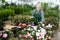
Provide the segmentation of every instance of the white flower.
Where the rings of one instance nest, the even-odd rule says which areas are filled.
[[[52,25],[51,24],[47,25],[52,28]]]
[[[35,32],[34,30],[33,33]]]
[[[39,36],[41,34],[38,32],[36,32],[36,36]]]
[[[40,29],[42,28],[40,27],[39,27]]]
[[[32,34],[36,33],[34,32],[36,31],[32,31]]]
[[[39,22],[42,24],[44,22]]]
[[[30,27],[26,30],[31,30]]]
[[[39,37],[36,38],[39,39]]]
[[[34,36],[30,36],[32,35],[28,32],[27,31],[27,35],[32,38]]]
[[[43,28],[45,25],[46,24],[42,24]]]
[[[33,30],[32,27],[31,30]]]
[[[50,28],[48,27],[50,26],[46,25],[47,28]]]
[[[29,34],[28,32],[28,36],[32,36]]]
[[[32,26],[34,30],[37,30],[37,26]]]
[[[33,36],[29,36],[32,38],[33,38]]]
[[[38,30],[39,33],[41,30]]]
[[[27,25],[27,27],[31,27],[33,25]]]
[[[53,25],[49,24],[45,27],[49,28],[48,27],[52,28],[52,26]]]
[[[52,31],[47,31],[50,33],[52,33]]]
[[[41,33],[44,33],[44,36],[46,34],[46,30],[43,28],[41,28]]]

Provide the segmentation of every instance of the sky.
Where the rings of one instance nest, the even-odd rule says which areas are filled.
[[[47,2],[51,3],[52,1],[52,3],[60,5],[60,0],[30,0],[32,1],[27,0],[30,2],[28,2],[29,4],[33,3],[34,5],[38,2]],[[16,2],[16,4],[21,3],[19,4],[24,4],[23,0],[17,0],[19,1],[16,0],[5,0],[6,2],[11,3],[11,1],[14,3]]]
[[[29,0],[31,1],[28,0],[27,3],[31,5],[32,4],[36,5],[37,2],[42,2],[51,3],[53,3],[48,5],[54,6],[59,5],[59,10],[60,8],[60,0]],[[24,0],[24,3],[23,0],[4,0],[10,4],[12,2],[17,4],[15,5],[21,4],[25,4],[26,2],[25,1],[27,0]],[[1,0],[0,0],[0,4],[1,4]]]

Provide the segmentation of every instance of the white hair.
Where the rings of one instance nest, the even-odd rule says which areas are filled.
[[[39,1],[35,6],[35,8],[38,4],[41,8],[41,5]]]

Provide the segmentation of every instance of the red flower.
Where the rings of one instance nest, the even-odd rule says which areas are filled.
[[[21,27],[24,28],[26,27],[26,24],[24,22]]]
[[[46,22],[45,21],[45,25],[48,25],[50,23]]]

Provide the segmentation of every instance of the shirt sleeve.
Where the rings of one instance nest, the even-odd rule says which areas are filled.
[[[34,18],[34,16],[33,16],[35,12],[35,10],[33,10],[32,13],[32,18]]]
[[[41,12],[42,22],[44,22],[44,13],[42,9]]]

